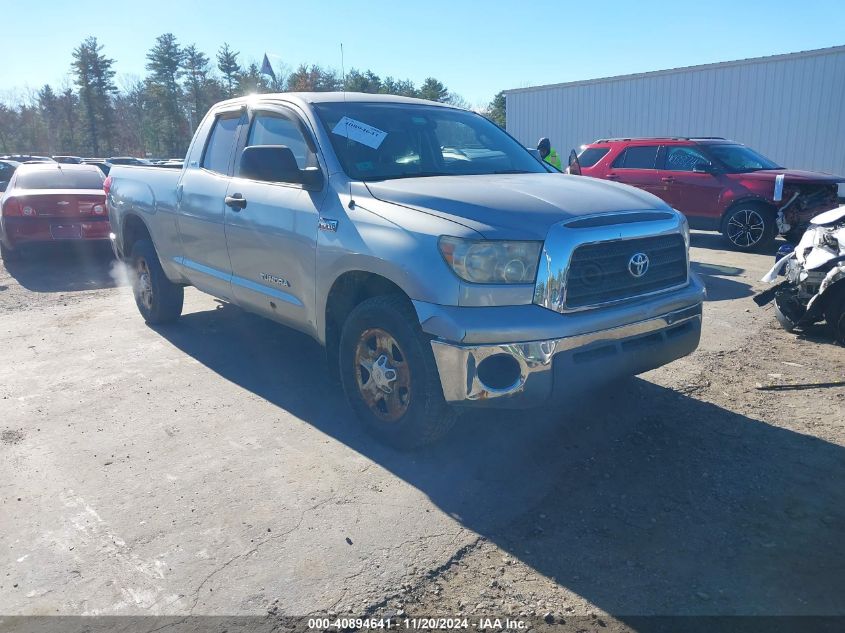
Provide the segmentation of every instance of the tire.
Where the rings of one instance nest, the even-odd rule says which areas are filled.
[[[740,203],[729,209],[722,221],[722,233],[734,249],[747,252],[765,249],[771,245],[778,233],[775,214],[773,210],[762,204],[749,202],[747,203]]]
[[[0,240],[0,258],[5,262],[16,262],[21,260],[22,256],[20,249],[12,249],[3,244]]]
[[[457,412],[445,403],[439,376],[429,342],[419,326],[416,314],[406,298],[399,295],[387,295],[365,300],[352,311],[343,325],[340,341],[339,359],[341,380],[347,399],[366,431],[385,443],[400,449],[410,449],[434,442],[448,432],[457,419]]]
[[[836,287],[826,291],[837,293],[829,298],[824,312],[825,320],[830,328],[837,343],[841,345],[845,346],[845,281],[837,283]]]
[[[182,312],[184,297],[184,290],[182,286],[172,283],[165,275],[152,242],[148,239],[140,239],[133,245],[130,258],[132,269],[133,291],[137,307],[147,323],[152,325],[170,322],[178,318]]]
[[[774,305],[775,315],[777,320],[784,330],[791,333],[795,331],[795,324],[782,310],[780,305],[775,300]]]

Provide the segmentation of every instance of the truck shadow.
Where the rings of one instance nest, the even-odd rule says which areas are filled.
[[[581,404],[560,412],[475,412],[467,415],[445,442],[410,454],[387,449],[359,431],[338,387],[330,383],[319,346],[309,338],[223,303],[218,309],[187,314],[178,323],[157,329],[169,342],[221,376],[298,417],[416,487],[464,527],[495,543],[510,555],[613,615],[660,614],[845,614],[842,573],[845,568],[845,449],[635,378],[581,399]],[[649,631],[648,622],[637,622],[637,630]]]
[[[94,290],[115,287],[118,283],[119,276],[113,274],[114,257],[109,244],[83,244],[60,243],[30,246],[19,261],[4,262],[7,271],[20,285],[30,291],[46,293]]]
[[[740,252],[732,246],[728,240],[720,233],[715,231],[707,231],[693,230],[690,235],[690,247],[703,248],[710,250]],[[773,244],[763,249],[750,252],[753,254],[774,255],[782,244],[786,243],[782,237],[778,237]]]
[[[740,268],[697,262],[691,262],[691,269],[702,278],[707,290],[707,301],[721,301],[747,297],[753,294],[752,287],[748,284],[727,278],[740,275],[745,271]]]

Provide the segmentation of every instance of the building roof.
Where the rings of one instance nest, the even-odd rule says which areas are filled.
[[[730,67],[734,66],[749,65],[789,59],[795,59],[841,53],[845,54],[845,45],[832,47],[782,54],[722,62],[711,63],[691,66],[607,77],[519,88],[505,90],[504,94],[511,94],[568,87],[643,78],[650,78],[665,75]]]

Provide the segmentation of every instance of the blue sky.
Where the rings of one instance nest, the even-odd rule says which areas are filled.
[[[610,0],[579,2],[569,0],[516,2],[406,1],[286,2],[280,1],[162,0],[2,0],[4,63],[0,75],[0,100],[48,82],[58,86],[67,78],[72,50],[85,36],[96,35],[116,64],[117,78],[144,75],[145,54],[158,34],[172,31],[182,44],[194,43],[210,55],[225,41],[241,53],[241,61],[260,61],[266,50],[273,63],[293,67],[304,61],[340,68],[340,42],[344,45],[346,70],[354,67],[419,82],[433,75],[474,105],[486,103],[498,90],[630,73],[827,47],[845,44],[845,11],[841,0],[808,2],[693,0],[663,2]]]

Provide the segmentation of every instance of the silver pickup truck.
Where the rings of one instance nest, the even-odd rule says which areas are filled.
[[[527,408],[574,396],[624,375],[638,374],[693,352],[699,342],[704,288],[688,267],[689,230],[683,216],[649,193],[603,180],[563,175],[543,165],[515,140],[479,114],[439,104],[401,97],[344,93],[288,94],[250,96],[216,104],[198,127],[181,171],[157,167],[114,166],[106,185],[115,252],[134,270],[134,293],[139,310],[149,324],[175,320],[182,312],[183,288],[188,285],[311,335],[327,349],[329,371],[339,376],[350,404],[367,429],[388,443],[407,448],[437,439],[455,422],[457,405]]]

